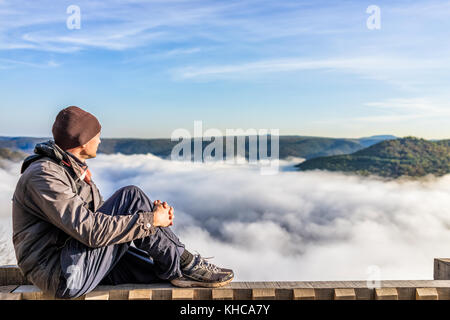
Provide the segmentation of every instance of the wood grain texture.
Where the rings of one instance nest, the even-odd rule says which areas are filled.
[[[216,300],[220,299],[227,300],[277,299],[292,300],[312,299],[321,300],[346,299],[369,300],[378,299],[401,300],[450,300],[450,280],[380,280],[381,288],[367,288],[367,281],[304,281],[298,282],[294,281],[264,282],[233,282],[224,287],[216,288],[177,288],[166,282],[150,284],[126,284],[114,286],[99,286],[91,292],[76,300],[148,300],[152,299],[159,300],[181,299],[186,300]],[[0,287],[0,300],[11,299],[38,300],[52,300],[55,298],[43,293],[40,289],[32,285],[7,285]]]
[[[128,300],[151,300],[152,298],[152,290],[150,289],[146,289],[140,288],[142,289],[131,289],[129,292]]]
[[[109,291],[98,291],[94,290],[86,294],[84,299],[87,300],[109,300],[109,295],[110,297]]]
[[[450,280],[450,259],[448,258],[435,258],[434,260],[434,264],[433,277],[435,280]]]
[[[416,288],[416,300],[438,300],[438,293],[436,288]]]
[[[228,289],[216,288],[212,290],[212,299],[215,300],[233,300],[233,289]]]
[[[4,266],[0,266],[0,286],[15,285],[22,285],[31,284],[30,282],[26,280],[26,279],[19,268],[15,265],[2,265]]]
[[[337,288],[335,289],[334,290],[334,300],[356,300],[356,294],[354,289],[352,288]]]
[[[375,291],[375,299],[378,300],[398,300],[398,296],[397,289],[395,288],[376,288]]]
[[[11,285],[7,286],[0,286],[0,300],[22,300],[22,295],[19,293],[13,293],[13,291],[19,286],[15,285]]]
[[[260,288],[252,289],[252,299],[255,300],[274,300],[275,298],[275,288],[273,287],[267,288]]]
[[[180,288],[176,289],[173,289],[172,292],[172,300],[193,300],[194,298],[194,289],[189,289]]]
[[[293,290],[293,299],[296,300],[315,300],[315,290],[312,288],[296,288],[294,289]]]

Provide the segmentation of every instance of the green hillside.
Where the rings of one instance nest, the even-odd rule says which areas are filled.
[[[316,169],[334,171],[351,172],[362,175],[367,175],[372,174],[384,177],[396,178],[402,176],[410,176],[414,177],[423,176],[427,174],[433,174],[437,176],[441,176],[450,172],[450,140],[431,141],[413,137],[407,137],[398,139],[383,141],[353,153],[346,155],[341,155],[313,158],[297,165],[300,170],[311,170]]]

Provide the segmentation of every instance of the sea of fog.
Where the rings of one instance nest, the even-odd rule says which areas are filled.
[[[444,177],[389,181],[372,177],[366,178],[322,171],[297,172],[292,169],[299,159],[281,162],[280,173],[273,175],[262,175],[258,167],[246,165],[203,164],[164,160],[152,155],[102,155],[88,161],[94,179],[105,199],[122,186],[135,185],[144,190],[151,200],[162,199],[175,208],[174,231],[190,251],[213,257],[210,261],[221,266],[233,268],[238,281],[331,280],[404,279],[433,279],[433,257],[450,257],[450,174]],[[0,169],[0,264],[16,264],[15,256],[11,241],[11,198],[17,181],[20,164],[10,164],[6,170]]]

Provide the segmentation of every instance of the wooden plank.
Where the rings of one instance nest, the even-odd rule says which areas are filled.
[[[257,289],[252,289],[252,299],[255,300],[274,300],[275,298],[275,288],[255,288]]]
[[[234,300],[251,300],[252,298],[252,293],[251,289],[233,289],[234,293]]]
[[[18,293],[22,295],[22,300],[42,300],[43,298],[43,294],[41,290],[37,287],[33,285],[21,285],[16,288],[13,292],[14,293]]]
[[[275,299],[280,300],[292,300],[293,298],[293,290],[291,289],[279,288],[281,289],[275,289]]]
[[[131,300],[151,300],[152,298],[152,292],[154,292],[150,289],[147,289],[142,288],[138,289],[133,289],[129,290],[129,294],[128,299]]]
[[[344,298],[369,299],[392,299],[401,300],[428,299],[450,300],[450,279],[442,280],[384,280],[380,282],[382,288],[372,289],[367,287],[367,281],[298,281],[244,282],[232,282],[226,286],[218,288],[189,288],[190,293],[182,292],[187,288],[175,288],[170,283],[140,284],[129,284],[113,286],[100,286],[90,293],[77,299],[107,299],[111,300],[140,299],[160,299],[164,300],[177,299],[193,299],[198,300],[221,299],[237,299],[241,300],[258,299],[309,299],[328,300]],[[0,291],[0,300],[7,294],[15,298],[32,299],[54,299],[32,285],[12,285],[2,286],[4,291]],[[0,273],[4,280],[17,279],[18,268],[14,266],[1,266]],[[450,264],[450,259],[444,259],[443,264]],[[11,278],[4,278],[11,274]]]
[[[109,300],[128,300],[129,298],[129,290],[119,289],[111,289],[113,290],[109,290]]]
[[[436,288],[416,288],[416,300],[438,300],[438,293]]]
[[[234,292],[234,299],[237,300],[251,300],[252,298],[252,290],[249,286],[249,283],[247,282],[241,282],[238,287],[240,289],[237,289],[233,288]]]
[[[26,280],[26,279],[19,268],[15,265],[2,265],[4,266],[0,266],[0,286],[13,285],[22,285],[31,284],[30,282]]]
[[[434,273],[433,278],[436,280],[450,280],[450,258],[435,258],[434,261]]]
[[[216,288],[212,290],[212,299],[215,300],[233,300],[233,289],[228,289]]]
[[[398,300],[415,300],[415,292],[416,288],[414,287],[398,287],[396,288],[397,290]]]
[[[268,288],[283,289],[306,288],[319,288],[324,289],[347,288],[367,288],[367,281],[277,281],[279,282],[272,281],[270,282],[233,282],[221,288],[238,289],[263,289]],[[450,287],[450,280],[383,280],[381,287],[411,288],[422,287]],[[146,286],[150,289],[173,289],[174,287],[170,284],[164,282],[160,283],[150,284],[140,286]],[[11,272],[13,279],[17,274],[18,268],[9,266],[0,266],[0,273],[4,278],[6,271]],[[121,289],[130,288],[134,286],[139,287],[138,285],[126,284],[128,285],[108,286],[98,286],[101,287],[112,287],[115,289]],[[13,283],[12,285],[16,284],[18,285],[21,283]]]
[[[84,299],[87,300],[109,300],[109,291],[100,291],[94,290],[86,294]]]
[[[0,286],[5,286],[10,285],[6,272],[5,266],[0,266]]]
[[[22,297],[21,293],[13,293],[13,291],[19,286],[15,285],[10,285],[8,286],[0,286],[0,300],[20,300],[23,298]]]
[[[378,300],[398,300],[398,296],[397,289],[395,288],[375,288],[375,299]]]
[[[450,287],[448,288],[441,288],[437,287],[436,289],[438,293],[438,299],[441,300],[450,300]]]
[[[424,287],[450,287],[450,280],[416,280],[412,281],[412,280],[408,281],[390,280],[388,281],[381,281],[381,287],[393,287],[397,288],[401,287],[406,288],[411,287],[409,288]]]
[[[230,282],[229,284],[223,287],[220,288],[225,288],[229,287],[233,289],[244,289],[248,288],[246,284],[246,282]]]
[[[172,290],[172,300],[193,300],[194,296],[194,289],[184,289],[178,288]]]
[[[367,281],[284,281],[280,282],[232,282],[224,287],[235,289],[243,289],[262,288],[273,287],[279,289],[310,288],[325,289],[346,288],[354,288],[367,289]],[[450,280],[380,280],[380,287],[391,287],[395,288],[402,287],[406,288],[427,287],[450,287]]]
[[[109,300],[142,300],[147,300],[151,299],[152,293],[152,288],[161,288],[160,284],[122,284],[118,285],[101,285],[97,287],[92,291],[97,292],[109,292]]]
[[[334,290],[334,300],[356,300],[356,294],[354,289],[352,288],[337,288],[335,289]]]
[[[293,300],[315,300],[315,290],[312,288],[297,288],[293,289]]]
[[[194,288],[194,300],[211,300],[212,298],[212,288]]]
[[[170,289],[154,289],[152,293],[152,300],[171,300],[172,298],[172,290]]]
[[[359,300],[374,300],[375,298],[375,290],[370,288],[355,288],[356,299]]]
[[[315,292],[316,300],[333,300],[334,298],[334,289],[332,288],[315,288]]]

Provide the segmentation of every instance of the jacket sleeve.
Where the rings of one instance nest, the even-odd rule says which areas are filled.
[[[153,225],[153,212],[141,212],[133,214],[119,215],[112,216],[98,211],[94,212],[88,209],[84,205],[84,200],[77,194],[73,192],[69,179],[63,169],[50,166],[43,166],[43,170],[38,174],[32,175],[27,185],[29,201],[36,206],[45,219],[75,239],[90,247],[98,247],[127,242],[154,234],[157,230]]]

